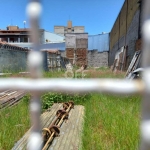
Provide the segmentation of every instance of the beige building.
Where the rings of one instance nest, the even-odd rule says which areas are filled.
[[[66,27],[64,26],[54,26],[54,33],[59,34],[64,36],[66,33],[84,33],[84,26],[74,26],[73,28],[72,23],[72,21],[68,21],[68,23]]]

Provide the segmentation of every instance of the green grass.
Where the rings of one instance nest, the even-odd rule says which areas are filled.
[[[83,103],[84,107],[85,105],[85,116],[83,134],[82,139],[83,145],[82,149],[85,150],[134,150],[138,148],[139,142],[139,130],[140,108],[140,97],[138,96],[129,96],[131,97],[123,96],[125,97],[111,95],[97,94],[92,94],[91,99]]]
[[[98,69],[92,70],[94,69],[92,69],[87,72],[85,72],[85,78],[123,78],[125,74],[124,72],[120,72],[114,73],[109,69],[108,68],[102,69],[104,68],[100,68]]]
[[[52,71],[54,72],[50,71],[52,72],[44,72],[43,74],[44,78],[64,78],[65,71]]]
[[[85,110],[84,125],[82,137],[82,150],[134,150],[138,149],[139,145],[139,141],[140,137],[139,136],[140,132],[139,127],[140,129],[140,108],[141,98],[139,95],[129,96],[119,96],[107,94],[91,94],[91,97],[86,101],[80,103],[84,106],[85,106]],[[91,71],[87,73],[87,77],[90,78],[122,78],[124,77],[124,73],[118,72],[120,73],[112,73],[109,69],[99,68],[99,69]]]
[[[85,112],[83,129],[82,138],[82,150],[134,150],[138,149],[139,143],[139,132],[140,110],[140,105],[141,97],[136,95],[132,96],[118,96],[107,94],[91,94],[79,96],[80,95],[71,96],[73,95],[68,95],[57,93],[45,93],[42,97],[43,104],[42,106],[43,110],[49,108],[55,102],[62,102],[70,100],[70,99],[75,101],[75,104],[82,104],[85,108]],[[19,140],[30,127],[29,118],[28,101],[29,97],[27,97],[16,106],[12,108],[0,111],[0,130],[1,128],[0,137],[0,150],[8,150],[12,148],[15,142]],[[125,73],[119,73],[113,74],[109,69],[103,68],[99,68],[96,70],[92,69],[86,74],[86,78],[123,78]],[[64,72],[45,72],[44,77],[49,78],[56,77],[54,78],[63,77]]]
[[[72,97],[68,95],[66,97],[61,94],[48,93],[43,96],[45,101],[45,109],[53,103],[50,102],[61,102],[69,100],[70,98],[74,100],[76,104],[81,104],[85,107],[85,111],[84,124],[82,136],[82,150],[134,150],[138,149],[139,143],[139,133],[140,111],[140,105],[141,97],[136,95],[132,96],[119,96],[107,94],[91,94],[84,96],[78,96]],[[109,69],[105,68],[99,68],[96,70],[92,69],[86,73],[86,78],[123,78],[125,73],[112,73]]]
[[[30,127],[30,123],[28,105],[28,101],[29,97],[27,96],[25,96],[19,104],[13,107],[4,109],[5,110],[0,110],[0,150],[9,150],[14,146],[15,142],[17,142],[24,134],[29,128]]]

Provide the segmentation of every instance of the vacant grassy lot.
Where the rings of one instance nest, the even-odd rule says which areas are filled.
[[[15,142],[17,142],[24,134],[29,128],[30,127],[30,123],[28,105],[28,101],[29,97],[25,96],[18,105],[15,106],[11,108],[7,108],[3,110],[0,110],[0,150],[9,150],[14,146]]]
[[[140,98],[137,96],[129,96],[131,97],[125,96],[125,97],[100,94],[92,94],[91,98],[87,101],[82,104],[84,105],[86,110],[85,115],[85,121],[82,140],[83,138],[83,150],[134,150],[138,148],[139,140],[139,129],[140,107],[139,109],[140,103]]]
[[[119,96],[99,93],[95,93],[86,95],[79,96],[77,95],[73,97],[69,95],[57,94],[51,93],[47,93],[42,96],[43,104],[43,110],[49,107],[55,102],[61,102],[66,101],[73,98],[76,104],[81,104],[85,106],[85,116],[83,129],[82,140],[82,149],[85,150],[134,150],[138,148],[139,142],[139,129],[140,107],[140,103],[141,99],[140,96]],[[15,142],[26,132],[30,125],[29,120],[28,105],[27,98],[20,103],[16,106],[10,109],[7,109],[3,111],[0,111],[0,121],[1,119],[0,128],[1,129],[0,136],[0,150],[7,150],[11,149]],[[110,70],[103,68],[95,70],[92,69],[86,73],[85,78],[123,78],[124,74],[125,73],[121,73],[113,74]],[[45,73],[44,76],[47,77],[64,77],[64,72],[58,73]]]
[[[140,107],[141,97],[136,95],[132,96],[121,96],[105,94],[91,94],[90,98],[87,101],[81,102],[85,107],[85,116],[82,140],[83,145],[82,148],[84,150],[133,150],[138,149],[139,145],[139,141],[140,113]],[[124,73],[119,73],[115,74],[110,71],[111,70],[106,69],[100,70],[102,69],[98,70],[93,70],[88,73],[87,72],[87,77],[92,78],[90,77],[101,78],[122,78],[124,77]]]

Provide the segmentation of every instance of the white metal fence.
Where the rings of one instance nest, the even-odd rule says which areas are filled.
[[[143,56],[144,57],[143,62],[143,66],[145,70],[143,74],[143,81],[136,81],[105,79],[89,79],[85,80],[79,79],[69,79],[71,80],[63,79],[42,79],[42,70],[41,72],[42,64],[42,56],[39,49],[39,36],[38,27],[39,19],[41,12],[42,8],[39,0],[32,0],[27,7],[27,12],[29,16],[31,28],[32,28],[32,40],[34,43],[34,50],[30,52],[28,59],[29,69],[31,73],[31,79],[24,79],[20,78],[16,79],[7,79],[9,78],[0,79],[0,89],[13,89],[17,90],[20,89],[30,91],[32,91],[32,97],[30,105],[30,112],[31,116],[32,128],[28,143],[27,150],[38,150],[42,149],[42,138],[40,132],[40,112],[41,108],[40,99],[40,93],[43,91],[76,92],[80,93],[85,92],[106,92],[118,94],[130,94],[139,93],[143,94],[142,109],[141,132],[141,143],[140,150],[150,150],[150,67],[149,69],[150,63],[150,8],[149,10],[150,4],[150,0],[145,0],[143,11],[143,41],[144,45],[143,50],[144,51]]]

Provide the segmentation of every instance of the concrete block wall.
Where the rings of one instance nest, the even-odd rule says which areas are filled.
[[[107,67],[108,65],[108,52],[98,52],[98,50],[90,50],[92,51],[88,51],[88,66],[91,67]]]
[[[127,34],[124,36],[122,36],[113,46],[111,50],[110,48],[109,55],[109,66],[113,65],[113,64],[115,57],[116,52],[123,46],[125,46],[125,37],[126,35],[126,45],[128,46],[127,55],[127,62],[126,66],[128,66],[131,61],[133,56],[135,52],[136,41],[138,38],[139,23],[140,11],[141,10],[137,10],[133,18],[129,27],[128,26]]]
[[[0,72],[11,72],[22,71],[26,71],[27,69],[27,57],[28,53],[27,51],[15,50],[4,49],[0,49]]]
[[[66,57],[66,51],[60,50],[61,55],[62,57]]]
[[[125,0],[123,5],[118,15],[114,24],[110,33],[110,49],[111,51],[116,42],[117,43],[120,38],[126,35],[127,31],[128,30],[135,15],[137,11],[138,10],[140,9],[139,4],[137,0]]]
[[[138,33],[140,21],[139,23],[140,11],[139,9],[135,14],[131,23],[128,29],[126,37],[126,41],[128,46],[127,57],[128,57],[128,61],[131,62],[131,61],[136,49],[136,42],[138,38],[139,33]]]
[[[89,50],[87,54],[88,63],[88,67],[108,67],[108,52],[98,52],[98,50]],[[60,51],[62,57],[66,57],[66,51]]]

